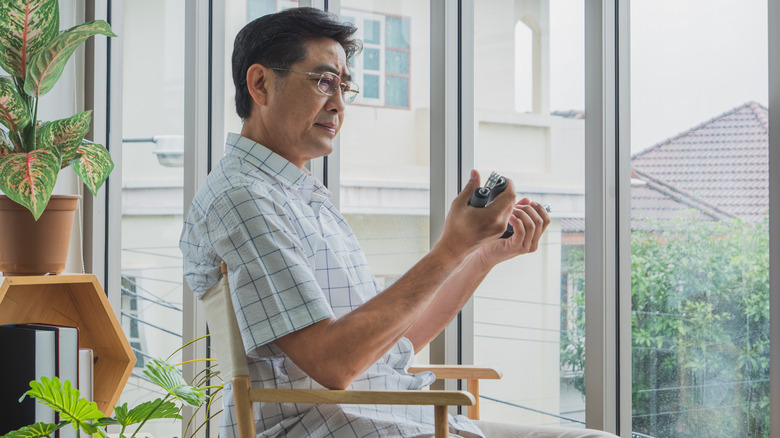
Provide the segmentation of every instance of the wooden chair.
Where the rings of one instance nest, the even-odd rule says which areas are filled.
[[[435,414],[435,438],[448,438],[448,418],[447,407],[455,405],[468,406],[468,417],[479,420],[479,408],[478,379],[499,379],[502,373],[494,368],[482,368],[446,365],[430,365],[414,367],[409,372],[432,371],[438,379],[464,379],[468,381],[467,391],[437,391],[433,390],[411,391],[318,390],[282,389],[270,389],[252,388],[244,349],[231,300],[227,276],[227,267],[223,261],[221,280],[207,292],[202,299],[212,340],[211,345],[218,360],[220,372],[224,382],[232,380],[239,438],[256,438],[255,422],[252,402],[326,404],[367,404],[433,405]]]

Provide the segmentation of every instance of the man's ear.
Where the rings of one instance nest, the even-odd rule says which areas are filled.
[[[248,68],[246,76],[248,91],[256,104],[261,106],[266,104],[268,97],[268,92],[270,81],[273,80],[270,70],[259,64],[253,64]]]

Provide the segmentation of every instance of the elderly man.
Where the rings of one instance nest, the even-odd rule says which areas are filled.
[[[551,220],[542,206],[525,198],[517,202],[511,183],[486,209],[468,206],[470,195],[479,185],[479,176],[474,170],[463,192],[453,202],[441,237],[429,253],[390,287],[380,291],[352,230],[331,202],[328,190],[304,168],[306,161],[332,153],[334,141],[345,119],[345,104],[353,99],[358,87],[350,81],[348,59],[359,51],[362,45],[352,38],[355,28],[313,8],[295,8],[260,18],[248,24],[236,37],[232,62],[238,115],[244,120],[241,135],[229,134],[224,156],[195,197],[187,215],[180,245],[185,261],[185,277],[195,293],[201,295],[218,281],[220,260],[227,262],[234,305],[255,387],[410,390],[423,388],[434,380],[430,373],[408,374],[415,353],[428,344],[461,309],[490,270],[504,260],[537,250],[541,235]],[[262,437],[414,437],[433,434],[433,408],[413,406],[351,406],[329,405],[303,406],[262,403],[256,409],[257,429]],[[225,386],[222,437],[235,436],[233,406],[230,386]],[[470,420],[459,416],[451,419],[451,432],[470,437],[485,436]],[[498,239],[508,223],[515,228],[513,237]]]

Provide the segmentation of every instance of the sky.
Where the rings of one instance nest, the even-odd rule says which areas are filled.
[[[631,132],[632,154],[696,126],[747,102],[752,101],[768,106],[767,47],[767,0],[631,0],[630,5],[630,32]],[[582,109],[584,105],[583,0],[550,0],[551,110]]]

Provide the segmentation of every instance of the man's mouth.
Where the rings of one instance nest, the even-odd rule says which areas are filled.
[[[337,125],[333,123],[315,123],[315,126],[317,126],[331,132],[331,133],[336,134]]]

